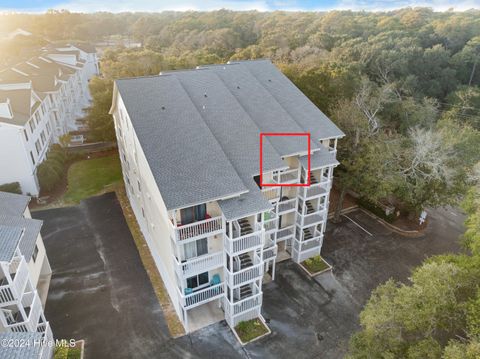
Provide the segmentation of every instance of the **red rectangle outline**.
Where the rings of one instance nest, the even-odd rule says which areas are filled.
[[[260,165],[260,187],[310,187],[311,157],[311,136],[308,132],[306,133],[260,133],[260,161],[259,159]],[[263,156],[263,136],[307,136],[307,160],[308,164],[307,175],[307,183],[303,184],[302,183],[282,184],[270,184],[272,183],[263,184],[263,170],[262,166]]]

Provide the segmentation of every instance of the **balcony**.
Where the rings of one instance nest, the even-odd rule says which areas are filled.
[[[293,236],[294,234],[294,229],[295,231],[294,225],[292,225],[278,230],[277,235],[277,242],[280,241],[284,240]]]
[[[311,257],[315,256],[319,254],[323,243],[323,236],[319,231],[315,230],[314,233],[314,237],[309,239],[300,240],[296,239],[293,242],[292,257],[295,262],[299,263]]]
[[[300,181],[300,171],[297,169],[291,169],[278,173],[274,174],[273,179],[274,183],[281,184],[295,183],[299,183]]]
[[[51,359],[53,355],[54,345],[52,344],[54,344],[53,340],[54,340],[52,331],[48,321],[47,323],[42,323],[38,325],[37,331],[43,333],[43,337],[42,339],[43,343],[40,358],[43,359]]]
[[[297,205],[297,199],[295,198],[291,199],[279,202],[277,208],[277,212],[279,215],[282,214],[286,214],[286,213],[294,211]]]
[[[227,269],[228,279],[228,285],[232,288],[237,287],[250,282],[257,279],[261,278],[263,275],[263,262],[256,252],[253,256],[253,260],[252,264],[244,268],[237,271],[231,272]]]
[[[257,231],[252,233],[241,236],[233,239],[228,236],[224,236],[224,242],[225,250],[231,255],[237,255],[246,251],[250,251],[259,248],[263,245],[263,235],[262,231]]]
[[[272,210],[272,211],[265,213],[264,218],[263,228],[265,229],[265,232],[270,232],[278,229],[278,217],[276,213]],[[262,226],[261,227],[261,223],[256,223],[256,226],[257,230],[261,230]]]
[[[262,190],[261,190],[264,197],[268,200],[273,201],[277,201],[280,197],[280,187],[272,187],[269,186],[262,188]]]
[[[217,299],[223,296],[224,290],[224,284],[223,282],[216,285],[210,286],[204,289],[199,290],[187,295],[184,295],[179,291],[182,306],[186,309],[190,309],[206,303],[213,300]]]
[[[299,192],[301,198],[305,200],[317,197],[319,197],[326,194],[327,192],[328,183],[322,185],[322,183],[315,183],[317,184],[313,184],[308,187],[301,188]]]
[[[278,246],[270,239],[269,238],[263,250],[263,260],[265,261],[276,257],[278,248]]]
[[[215,252],[217,253],[212,253],[193,258],[181,263],[174,257],[175,268],[177,273],[180,278],[190,277],[196,274],[201,273],[223,266],[223,259],[224,257],[223,252]]]
[[[23,293],[28,277],[28,266],[24,258],[22,256],[21,259],[14,259],[11,264],[7,265],[2,265],[5,278],[2,279],[0,287],[0,305],[8,304],[20,298]],[[10,276],[10,283],[8,280],[7,276]]]
[[[172,225],[175,235],[175,240],[178,242],[188,242],[193,241],[198,239],[216,235],[222,233],[224,229],[222,216],[211,218],[205,220],[192,223],[184,225],[179,224],[178,223],[176,227]]]
[[[302,215],[303,214],[298,214],[296,220],[297,223],[300,227],[311,226],[324,222],[326,219],[327,209],[322,209],[322,210],[314,212],[314,213]]]
[[[42,314],[43,310],[40,299],[36,291],[24,294],[21,301],[24,308],[27,313],[27,317],[26,320],[18,321],[16,317],[11,315],[7,317],[7,323],[10,322],[6,328],[13,332],[21,332],[36,331],[38,326],[39,320]]]

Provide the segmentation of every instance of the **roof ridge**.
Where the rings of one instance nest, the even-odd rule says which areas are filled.
[[[176,80],[177,80],[181,87],[188,97],[193,106],[196,108],[199,115],[205,125],[217,143],[222,152],[225,156],[225,157],[232,167],[235,172],[237,176],[245,186],[249,192],[246,193],[250,192],[249,186],[247,186],[242,178],[239,174],[238,171],[235,166],[231,161],[231,160],[220,143],[208,124],[205,120],[204,116],[200,110],[197,107],[195,103],[191,97],[190,94],[185,88],[183,84],[180,79],[179,79],[175,76]]]

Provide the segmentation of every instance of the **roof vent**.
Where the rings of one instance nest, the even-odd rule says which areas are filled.
[[[268,82],[272,82],[272,80],[270,79],[268,79]]]
[[[161,109],[164,110],[166,109],[165,106],[162,106]]]
[[[204,105],[202,107],[204,111],[206,108],[206,106]]]
[[[205,99],[206,98],[208,97],[206,91],[204,94]]]
[[[240,87],[241,86],[237,85],[237,89],[240,89]]]

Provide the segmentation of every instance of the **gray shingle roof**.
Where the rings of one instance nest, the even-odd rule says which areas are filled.
[[[0,225],[0,261],[10,262],[14,255],[19,243],[23,231],[22,228]]]
[[[268,60],[220,65],[205,66],[195,70],[169,72],[158,76],[120,80],[116,84],[165,202],[167,209],[171,210],[218,199],[228,196],[232,197],[218,202],[227,219],[236,218],[252,213],[270,209],[270,203],[264,199],[253,178],[259,174],[259,133],[301,133],[310,132],[314,134],[311,144],[312,151],[321,151],[323,147],[317,143],[317,139],[344,135],[329,119],[319,110]],[[287,164],[282,161],[282,157],[307,153],[306,137],[267,136],[263,138],[263,171],[269,171],[287,168]],[[257,70],[251,70],[258,64],[277,82],[275,87]],[[306,110],[308,114],[304,115],[295,113]],[[286,101],[287,96],[293,96],[293,101]]]
[[[8,332],[0,334],[0,342],[6,341],[8,344],[10,340],[13,343],[17,342],[24,345],[9,345],[5,346],[0,344],[0,358],[5,359],[35,359],[39,358],[42,350],[40,343],[42,339],[42,333],[32,332]]]
[[[339,164],[339,162],[337,161],[334,153],[330,153],[326,148],[322,148],[311,155],[310,164],[312,170],[320,168]],[[306,169],[308,168],[308,156],[300,156],[299,161],[302,167]]]
[[[226,86],[260,129],[264,133],[299,133],[308,132],[297,124],[266,88],[262,85],[243,63],[237,63],[229,65],[217,65],[205,67],[217,74],[223,81]],[[307,152],[307,145],[304,139],[300,137],[277,136],[269,139],[273,146],[282,157]],[[310,148],[315,149],[318,145],[312,142]]]
[[[4,192],[0,192],[0,214],[11,216],[22,216],[30,201],[30,197],[28,196]]]
[[[323,139],[338,137],[343,137],[344,133],[316,106],[283,74],[268,60],[257,60],[255,61],[241,61],[240,63],[249,69],[257,79],[273,96],[278,102],[289,114],[306,132],[310,132],[313,140],[317,141]]]
[[[19,248],[21,253],[25,258],[26,261],[29,262],[33,254],[36,243],[37,238],[40,233],[41,227],[43,222],[39,220],[14,216],[8,216],[0,213],[0,225],[19,228],[20,229],[24,229],[24,234],[20,241]]]
[[[248,191],[220,146],[179,81],[175,76],[158,76],[116,81],[120,95],[123,100],[137,136],[168,210],[176,209],[240,194]]]
[[[32,110],[31,105],[32,89],[5,90],[0,90],[0,102],[5,102],[9,100],[11,109],[13,114],[13,118],[6,118],[0,117],[0,122],[8,123],[19,126],[23,126],[27,123],[31,116],[31,112]]]

